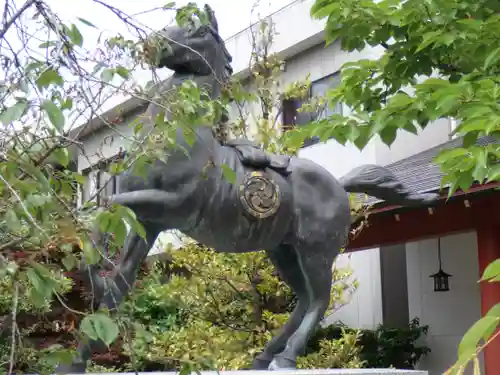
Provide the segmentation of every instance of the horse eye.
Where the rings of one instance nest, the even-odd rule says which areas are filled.
[[[208,28],[206,27],[202,27],[198,29],[195,34],[201,36],[205,36],[208,32]]]

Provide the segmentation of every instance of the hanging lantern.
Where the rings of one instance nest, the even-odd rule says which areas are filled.
[[[438,257],[439,271],[436,273],[430,276],[434,281],[434,291],[437,292],[442,292],[449,291],[449,278],[453,276],[447,273],[442,270],[441,249],[441,240],[442,239],[438,238]]]

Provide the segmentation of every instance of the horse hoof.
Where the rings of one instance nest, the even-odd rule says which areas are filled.
[[[252,367],[250,367],[254,370],[267,370],[273,358],[273,356],[268,355],[264,352],[261,352],[255,356],[252,362]]]
[[[275,356],[273,360],[271,362],[268,367],[268,370],[274,371],[281,370],[295,370],[296,368],[296,361],[295,361],[291,359],[280,356]]]
[[[70,364],[59,364],[56,369],[55,368],[54,374],[58,375],[61,374],[84,374],[86,371],[86,363],[74,363]]]
[[[252,365],[251,366],[252,370],[266,370],[268,369],[271,362],[270,360],[267,360],[256,358],[252,361]]]

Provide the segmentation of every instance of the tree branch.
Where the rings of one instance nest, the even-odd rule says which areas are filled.
[[[19,286],[16,280],[14,288],[13,303],[11,314],[12,318],[11,346],[10,350],[9,369],[9,374],[12,374],[15,363],[15,354],[16,342],[15,338],[17,325],[17,314],[19,294]]]
[[[26,10],[38,1],[39,0],[28,0],[12,17],[12,18],[5,23],[0,31],[0,39],[3,39],[5,35],[10,28],[21,16]]]

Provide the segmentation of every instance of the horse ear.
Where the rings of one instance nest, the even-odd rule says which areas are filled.
[[[218,23],[216,18],[215,13],[211,7],[207,4],[205,4],[204,7],[204,9],[213,28],[218,32]]]

